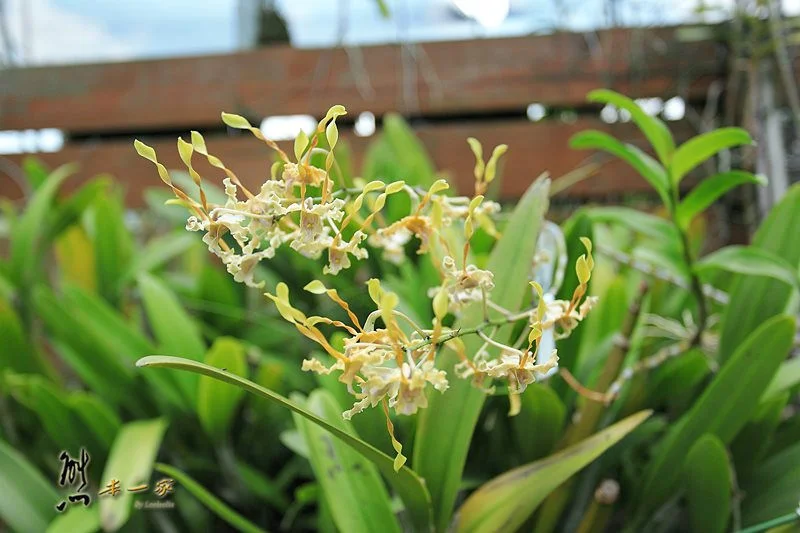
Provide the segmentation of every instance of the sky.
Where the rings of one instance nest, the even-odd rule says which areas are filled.
[[[257,0],[2,0],[14,64],[31,65],[116,61],[135,59],[227,53],[247,46],[242,41],[241,4]],[[424,41],[508,36],[550,31],[558,26],[574,30],[584,30],[602,27],[607,21],[603,0],[385,0],[392,16],[387,19],[382,16],[375,0],[275,0],[277,8],[287,21],[293,45],[301,47],[325,47],[337,44],[362,45],[395,42],[399,40]],[[624,24],[675,23],[690,16],[693,7],[699,0],[616,0]],[[508,3],[508,13],[498,26],[488,10],[501,10]],[[473,18],[465,17],[464,12],[473,13]],[[481,17],[485,24],[475,21]]]

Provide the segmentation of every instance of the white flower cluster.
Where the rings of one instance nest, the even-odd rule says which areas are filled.
[[[316,203],[313,198],[297,199],[292,193],[291,180],[269,180],[263,184],[259,193],[242,202],[237,196],[238,188],[228,177],[224,182],[227,199],[225,206],[213,208],[205,218],[189,217],[186,227],[189,231],[205,231],[203,239],[210,251],[219,257],[236,281],[255,287],[262,287],[263,283],[254,281],[255,266],[263,259],[274,257],[276,249],[286,242],[294,250],[311,259],[318,259],[324,251],[329,251],[330,265],[326,268],[333,273],[350,266],[349,254],[361,259],[367,257],[367,251],[358,245],[367,237],[361,232],[356,232],[350,241],[344,241],[338,233],[336,225],[344,218],[344,200],[338,198]],[[225,245],[221,238],[229,233],[238,246],[238,250]]]

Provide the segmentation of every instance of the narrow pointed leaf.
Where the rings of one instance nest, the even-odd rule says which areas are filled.
[[[653,147],[663,165],[668,165],[675,149],[675,144],[672,136],[667,126],[658,118],[648,114],[633,100],[615,91],[604,89],[599,89],[590,92],[587,97],[587,101],[609,104],[629,112],[633,121],[639,128]]]
[[[430,497],[424,481],[413,471],[405,466],[395,473],[392,458],[365,442],[344,431],[282,396],[272,391],[234,374],[192,360],[167,356],[149,356],[140,360],[137,365],[141,367],[157,367],[172,368],[202,374],[239,387],[251,393],[280,405],[302,416],[325,429],[373,462],[394,488],[403,501],[416,528],[421,531],[429,531],[431,515],[430,506]]]
[[[623,420],[572,446],[538,461],[509,471],[497,477],[478,488],[466,501],[460,509],[456,518],[456,532],[515,532],[535,510],[547,495],[629,433],[651,415],[651,411],[642,411]]]
[[[41,257],[41,249],[48,237],[46,221],[57,193],[64,180],[75,171],[75,167],[71,165],[65,165],[52,172],[30,200],[24,213],[15,225],[14,235],[11,244],[11,277],[18,285],[29,286],[37,272],[36,263]]]
[[[679,224],[687,229],[693,218],[704,211],[727,192],[740,185],[747,183],[766,185],[766,179],[745,171],[731,171],[729,172],[721,173],[705,179],[692,190],[680,203],[677,208],[676,217]]]
[[[574,135],[570,140],[570,147],[574,149],[588,149],[601,150],[611,154],[623,160],[636,170],[657,192],[665,205],[669,205],[671,201],[669,180],[666,172],[662,166],[650,156],[633,145],[621,142],[609,134],[594,130],[587,130]]]
[[[263,533],[264,530],[255,525],[215,496],[186,473],[172,466],[160,463],[155,463],[155,470],[175,480],[176,486],[187,491],[200,501],[203,505],[224,521],[239,531],[250,533]]]

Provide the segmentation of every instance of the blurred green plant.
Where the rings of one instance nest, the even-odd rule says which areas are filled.
[[[589,100],[626,109],[652,145],[655,157],[600,132],[583,132],[572,140],[576,148],[605,150],[627,161],[651,183],[662,202],[664,217],[620,207],[582,208],[559,228],[546,220],[550,182],[538,179],[508,216],[479,220],[473,202],[439,192],[433,164],[406,124],[395,115],[370,149],[361,177],[354,176],[343,144],[328,125],[295,143],[295,158],[273,168],[278,177],[289,167],[299,179],[342,180],[350,203],[369,187],[358,208],[343,213],[366,231],[368,216],[385,228],[404,220],[433,188],[426,204],[452,207],[458,218],[431,241],[435,262],[413,253],[413,237],[386,261],[368,240],[370,254],[331,276],[318,262],[281,249],[244,276],[273,295],[279,307],[233,280],[185,230],[180,208],[164,204],[170,191],[148,190],[149,213],[133,232],[120,188],[106,177],[94,178],[66,197],[57,193],[73,170],[30,167],[33,197],[9,219],[10,254],[0,262],[0,412],[0,508],[0,520],[16,531],[209,530],[225,524],[238,530],[593,531],[656,528],[663,531],[757,531],[789,521],[800,496],[800,419],[792,409],[800,387],[797,359],[786,359],[794,344],[800,247],[795,237],[800,211],[800,186],[794,186],[766,218],[749,247],[729,247],[700,257],[702,212],[733,187],[764,180],[741,170],[704,177],[697,170],[715,153],[751,142],[745,131],[729,129],[708,133],[677,146],[666,126],[620,94],[596,90]],[[452,378],[444,395],[432,390],[415,418],[372,408],[343,421],[354,398],[336,377],[301,372],[302,361],[344,352],[352,335],[346,329],[313,342],[295,333],[309,313],[342,323],[371,315],[378,326],[388,305],[396,310],[409,344],[420,348],[451,343],[457,350],[435,350],[436,366]],[[174,479],[176,510],[168,514],[135,512],[133,494],[58,513],[57,451],[83,448],[91,453],[90,484],[95,493],[116,476],[131,485],[161,475]],[[487,338],[502,345],[558,348],[557,371],[520,390],[499,380],[492,395],[455,376],[456,367],[483,347]],[[490,301],[479,295],[461,309],[443,305],[444,280],[441,251],[448,247],[479,270],[494,273]],[[576,286],[600,301],[570,337],[557,339],[537,317],[539,302],[569,301]],[[180,191],[196,190],[201,180],[189,157],[198,153],[231,178],[197,135],[180,147],[190,173],[168,173],[169,182]],[[489,189],[502,148],[487,162],[477,141],[469,141],[476,158],[476,197]],[[231,192],[203,183],[204,199],[181,201],[209,212],[229,201]],[[582,236],[593,241],[596,263],[591,269]],[[399,443],[412,451],[407,465],[398,462]],[[308,196],[320,202],[324,189],[307,183]],[[517,416],[508,417],[508,396],[517,394]],[[382,281],[369,295],[362,284],[372,277]],[[354,228],[341,230],[341,242],[354,240]],[[225,245],[236,250],[235,235],[225,234]],[[226,115],[227,123],[247,128],[238,117]]]

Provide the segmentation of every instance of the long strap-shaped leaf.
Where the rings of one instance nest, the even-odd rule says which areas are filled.
[[[641,411],[570,447],[543,459],[511,470],[486,483],[473,493],[462,506],[456,519],[457,532],[515,532],[535,510],[548,494],[633,430],[650,415],[652,411]]]
[[[396,491],[405,504],[416,530],[428,532],[431,528],[431,512],[430,495],[423,479],[409,468],[403,467],[395,473],[393,466],[393,459],[369,444],[338,428],[280,395],[239,376],[189,359],[167,356],[149,356],[138,360],[137,367],[164,367],[188,371],[208,376],[239,387],[249,392],[274,402],[302,416],[333,434],[374,463]]]
[[[446,530],[456,498],[473,433],[486,395],[466,380],[455,379],[453,367],[458,360],[446,351],[438,356],[442,361],[440,366],[452,377],[449,390],[444,395],[434,394],[429,397],[429,407],[420,413],[414,445],[413,466],[426,480],[431,491],[437,531]],[[509,310],[517,310],[521,307],[527,288],[540,227],[548,207],[549,179],[540,179],[530,187],[514,210],[501,238],[493,250],[487,268],[494,273],[495,287],[492,293],[492,300]],[[483,320],[481,305],[471,305],[456,322],[456,326],[479,324]],[[483,342],[478,336],[466,336],[464,340],[468,354],[473,355]],[[508,335],[510,328],[503,328],[497,335]]]

